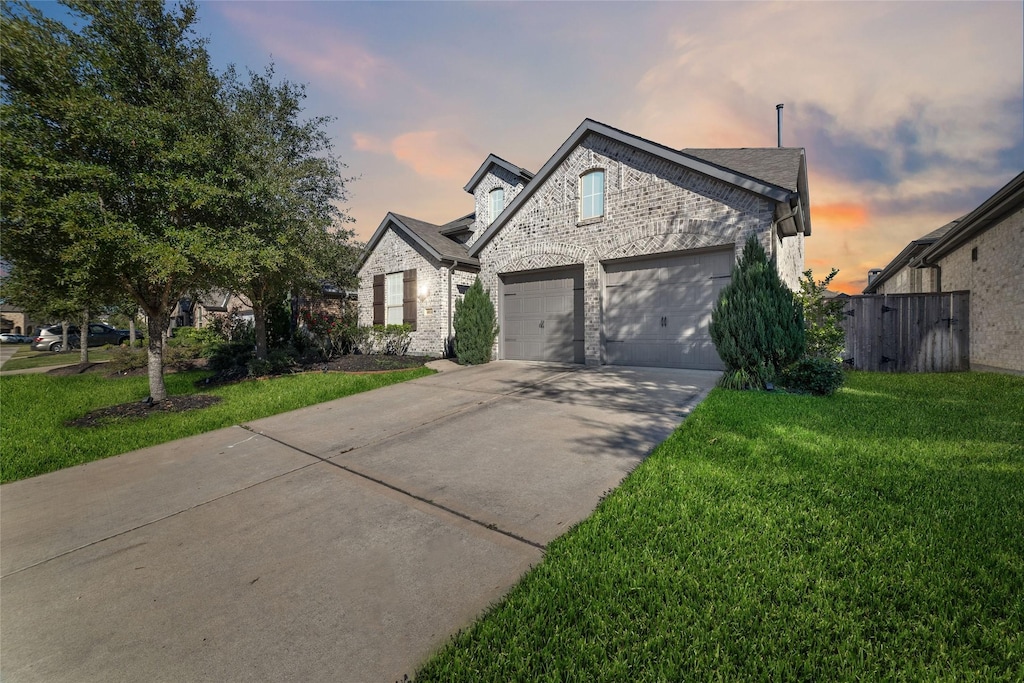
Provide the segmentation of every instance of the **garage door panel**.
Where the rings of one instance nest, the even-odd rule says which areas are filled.
[[[571,271],[558,271],[508,275],[503,277],[504,304],[502,326],[504,357],[511,359],[583,362],[583,322],[582,269]]]
[[[709,328],[711,311],[721,289],[728,284],[734,257],[733,250],[718,251],[608,264],[605,271],[605,361],[612,364],[709,369],[721,369],[722,365],[710,337]]]

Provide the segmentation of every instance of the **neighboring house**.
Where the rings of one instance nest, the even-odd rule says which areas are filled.
[[[0,332],[7,333],[30,335],[38,329],[39,325],[28,316],[22,308],[5,303],[0,304]]]
[[[491,154],[463,188],[474,197],[475,212],[441,226],[389,213],[367,244],[360,266],[360,324],[405,323],[413,325],[411,352],[441,355],[452,332],[453,306],[459,295],[479,276],[495,304],[501,330],[494,351],[495,358],[713,369],[722,368],[708,331],[711,309],[750,235],[758,237],[786,284],[797,289],[804,262],[804,237],[811,232],[805,151],[792,148],[674,150],[587,118],[535,175]]]
[[[911,242],[884,268],[869,271],[867,288],[863,291],[866,294],[926,293],[939,291],[935,271],[912,266],[920,255],[955,227],[962,218],[954,220],[939,228]]]
[[[965,290],[970,291],[970,364],[973,369],[991,369],[1024,372],[1024,173],[1021,173],[969,214],[912,243],[870,282],[864,293],[945,292]],[[900,289],[889,284],[906,272],[905,281],[922,283],[920,289]]]

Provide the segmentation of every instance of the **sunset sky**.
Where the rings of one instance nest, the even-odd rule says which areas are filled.
[[[776,103],[784,103],[784,145],[806,147],[814,233],[807,243],[807,265],[820,274],[839,267],[838,290],[860,292],[869,268],[883,266],[909,241],[974,208],[1024,168],[1024,12],[1022,2],[580,3],[479,3],[225,2],[201,2],[198,33],[207,39],[217,69],[230,63],[261,70],[272,58],[280,75],[309,85],[308,114],[337,116],[331,128],[338,154],[355,177],[348,205],[359,239],[368,239],[388,210],[440,223],[472,211],[472,198],[461,189],[489,152],[535,172],[586,117],[673,147],[765,147],[776,145]]]

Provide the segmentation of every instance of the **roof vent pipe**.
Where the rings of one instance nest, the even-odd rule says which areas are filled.
[[[780,103],[776,105],[777,113],[777,119],[778,141],[777,145],[780,149],[783,146],[782,141],[782,135],[783,109],[784,105]]]

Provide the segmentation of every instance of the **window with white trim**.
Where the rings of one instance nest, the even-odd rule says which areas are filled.
[[[580,219],[584,220],[604,216],[604,171],[599,169],[588,172],[581,176],[580,183]]]
[[[488,224],[492,223],[502,211],[504,208],[504,192],[503,188],[495,188],[489,192],[489,217]]]
[[[403,306],[404,302],[403,279],[403,272],[386,274],[385,301],[385,307],[386,311],[385,324],[390,325],[403,325]]]

